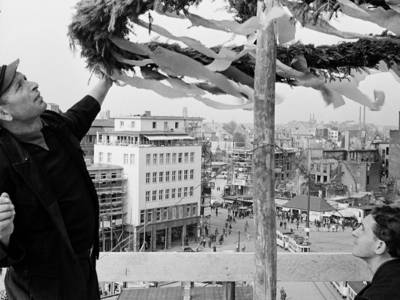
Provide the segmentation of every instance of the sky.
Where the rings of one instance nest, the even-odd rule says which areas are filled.
[[[85,95],[90,88],[89,78],[91,73],[85,68],[85,60],[80,57],[79,51],[73,52],[70,47],[67,32],[77,0],[64,0],[60,1],[48,0],[0,0],[0,64],[7,64],[17,58],[21,59],[19,70],[25,74],[29,79],[39,83],[41,93],[45,101],[59,104],[64,111]],[[123,87],[113,86],[103,106],[103,110],[110,109],[113,116],[142,113],[149,109],[153,115],[182,115],[183,108],[187,107],[189,116],[201,116],[207,121],[227,122],[231,120],[250,124],[253,120],[253,112],[240,110],[217,110],[192,99],[165,99],[153,92],[141,90],[128,86]],[[325,104],[318,92],[312,89],[299,87],[292,88],[284,84],[278,83],[275,90],[284,97],[283,103],[276,106],[276,124],[286,123],[292,120],[309,120],[310,114],[314,114],[317,120],[326,122],[352,120],[358,122],[360,105],[348,100],[344,106],[336,109]],[[375,88],[386,92],[386,103],[380,112],[366,111],[366,122],[378,125],[398,125],[400,85],[388,74],[383,73],[370,76],[360,84],[361,90],[371,96]],[[173,21],[157,16],[153,20],[175,34],[195,37],[208,46],[216,45],[229,39],[229,35],[216,31],[194,28],[187,29],[189,23],[182,23],[182,21]],[[225,10],[226,3],[219,0],[204,0],[203,4],[191,11],[208,18],[221,19],[233,18]],[[344,18],[333,22],[339,29],[363,33],[382,32],[381,28],[373,24]],[[318,45],[338,43],[340,39],[311,31],[306,29],[298,28],[295,40]],[[152,33],[150,37],[146,30],[135,28],[136,35],[131,40],[144,42],[156,38]],[[229,96],[217,96],[230,101]]]

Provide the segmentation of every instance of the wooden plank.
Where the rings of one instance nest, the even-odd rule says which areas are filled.
[[[194,281],[198,282],[205,281],[253,281],[255,273],[255,253],[222,253],[214,252],[202,253],[162,252],[145,253],[137,252],[103,252],[100,256],[97,266],[99,281]],[[277,269],[278,280],[283,281],[305,282],[310,281],[357,281],[370,280],[372,276],[365,262],[349,254],[343,253],[278,253]]]
[[[277,264],[276,235],[274,189],[274,157],[275,103],[276,57],[276,45],[274,24],[272,21],[267,27],[263,26],[257,33],[257,52],[256,56],[254,88],[254,140],[253,173],[254,186],[253,193],[256,231],[255,248],[255,261],[256,273],[254,279],[254,287],[253,300],[276,300]],[[264,23],[267,15],[277,3],[273,0],[257,0],[257,18],[260,24]]]

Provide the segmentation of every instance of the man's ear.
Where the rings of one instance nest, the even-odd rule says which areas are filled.
[[[381,255],[385,253],[387,250],[387,246],[385,242],[381,240],[377,240],[377,242],[375,252],[377,255]]]
[[[8,122],[13,120],[13,119],[12,115],[8,112],[8,110],[4,108],[4,107],[0,105],[0,120],[4,121],[8,121]]]

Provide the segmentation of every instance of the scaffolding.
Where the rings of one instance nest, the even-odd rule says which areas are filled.
[[[124,224],[123,222],[125,214],[123,210],[124,201],[126,194],[126,177],[124,176],[122,167],[109,165],[95,164],[88,167],[89,172],[97,192],[99,203],[99,229],[100,247],[101,251],[122,251],[123,243],[120,243],[124,237]]]

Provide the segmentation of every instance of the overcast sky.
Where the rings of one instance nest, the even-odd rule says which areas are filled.
[[[48,0],[0,0],[0,64],[8,63],[17,58],[21,58],[20,71],[26,74],[28,78],[39,83],[41,92],[46,101],[59,104],[62,109],[66,109],[83,96],[88,89],[89,72],[85,67],[85,63],[78,53],[73,53],[69,47],[67,28],[74,12],[73,7],[77,0],[64,0],[60,1]],[[187,106],[189,115],[223,122],[234,120],[238,122],[252,122],[253,112],[238,110],[217,110],[191,99],[180,99],[176,100],[166,99],[150,91],[139,90],[128,86],[124,87],[113,86],[102,109],[110,109],[113,115],[142,113],[146,110],[151,110],[154,115],[181,115],[183,107]],[[358,121],[359,105],[349,100],[345,106],[335,110],[331,106],[327,107],[317,91],[306,88],[292,88],[282,84],[277,84],[277,92],[285,98],[284,102],[276,107],[276,123],[285,123],[292,120],[308,120],[312,112],[320,122],[334,120],[340,121],[351,120]],[[383,125],[397,125],[398,120],[400,85],[388,74],[370,75],[361,85],[361,90],[371,96],[374,89],[386,91],[386,103],[381,112],[367,112],[367,122]],[[169,30],[179,35],[185,35],[197,38],[209,46],[216,45],[230,37],[216,31],[193,29],[186,30],[182,23],[167,22],[160,20],[160,24],[167,26]],[[207,0],[204,5],[192,11],[209,18],[226,19],[230,16],[222,9],[225,4],[219,1],[211,2]],[[329,44],[339,41],[339,39],[302,29],[298,31],[296,38],[306,43]],[[380,32],[376,25],[346,20],[335,24],[343,29],[360,32]],[[137,40],[146,41],[150,39],[147,32],[136,29]]]

